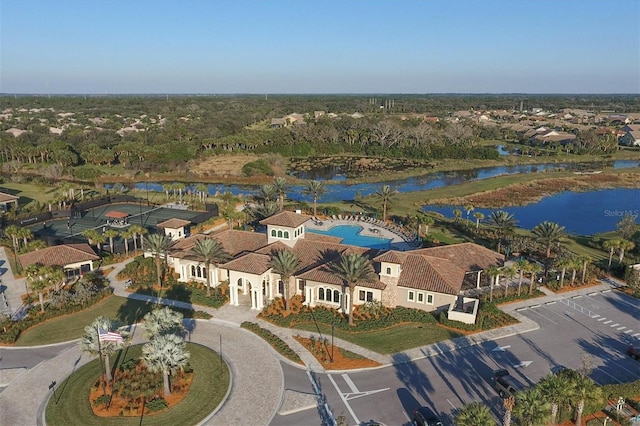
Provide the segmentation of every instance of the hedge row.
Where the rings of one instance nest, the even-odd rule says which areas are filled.
[[[262,338],[272,346],[277,352],[294,362],[301,364],[304,364],[296,352],[291,349],[288,344],[268,330],[259,326],[258,324],[246,321],[241,323],[241,327],[250,331]]]
[[[493,303],[481,303],[478,312],[475,324],[468,324],[453,320],[448,319],[447,312],[443,312],[438,315],[438,321],[443,325],[449,327],[466,331],[475,331],[488,330],[508,325],[517,323],[517,320],[511,316],[503,312]]]

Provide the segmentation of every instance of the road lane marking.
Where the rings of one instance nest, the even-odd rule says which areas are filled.
[[[353,393],[358,393],[359,391],[354,383],[348,375],[349,374],[342,374],[342,377],[345,382],[349,387]]]
[[[342,392],[331,375],[329,374],[327,375],[329,379],[338,393],[341,399],[354,420],[355,424],[359,424],[360,422],[358,418],[349,404],[347,400]]]

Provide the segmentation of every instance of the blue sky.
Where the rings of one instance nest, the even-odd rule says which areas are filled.
[[[510,93],[640,93],[640,0],[393,0],[225,0],[107,0],[0,0],[0,93],[110,93]]]

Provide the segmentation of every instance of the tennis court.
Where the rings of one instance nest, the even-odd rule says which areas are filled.
[[[69,218],[51,220],[33,225],[30,228],[36,237],[45,239],[49,244],[88,242],[86,238],[82,236],[83,232],[89,229],[94,229],[103,233],[110,228],[120,232],[124,231],[132,225],[136,225],[146,228],[149,233],[155,233],[160,231],[156,224],[174,218],[192,221],[203,213],[198,211],[192,211],[176,208],[159,207],[133,203],[115,203],[101,206],[79,213]],[[124,244],[119,236],[116,240],[116,246]]]

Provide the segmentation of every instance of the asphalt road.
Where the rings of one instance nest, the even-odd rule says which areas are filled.
[[[640,362],[633,360],[624,353],[630,342],[640,343],[640,304],[634,299],[617,292],[609,291],[528,308],[519,312],[540,323],[539,330],[467,348],[461,350],[380,369],[367,371],[321,375],[320,380],[328,402],[335,414],[345,414],[351,424],[361,424],[373,420],[389,425],[409,424],[413,410],[419,405],[427,405],[441,415],[445,424],[451,424],[455,410],[470,402],[480,401],[490,406],[496,416],[501,416],[501,400],[491,385],[492,372],[504,367],[525,386],[532,386],[551,372],[554,366],[562,365],[574,369],[589,368],[592,379],[601,384],[626,382],[640,379]]]

